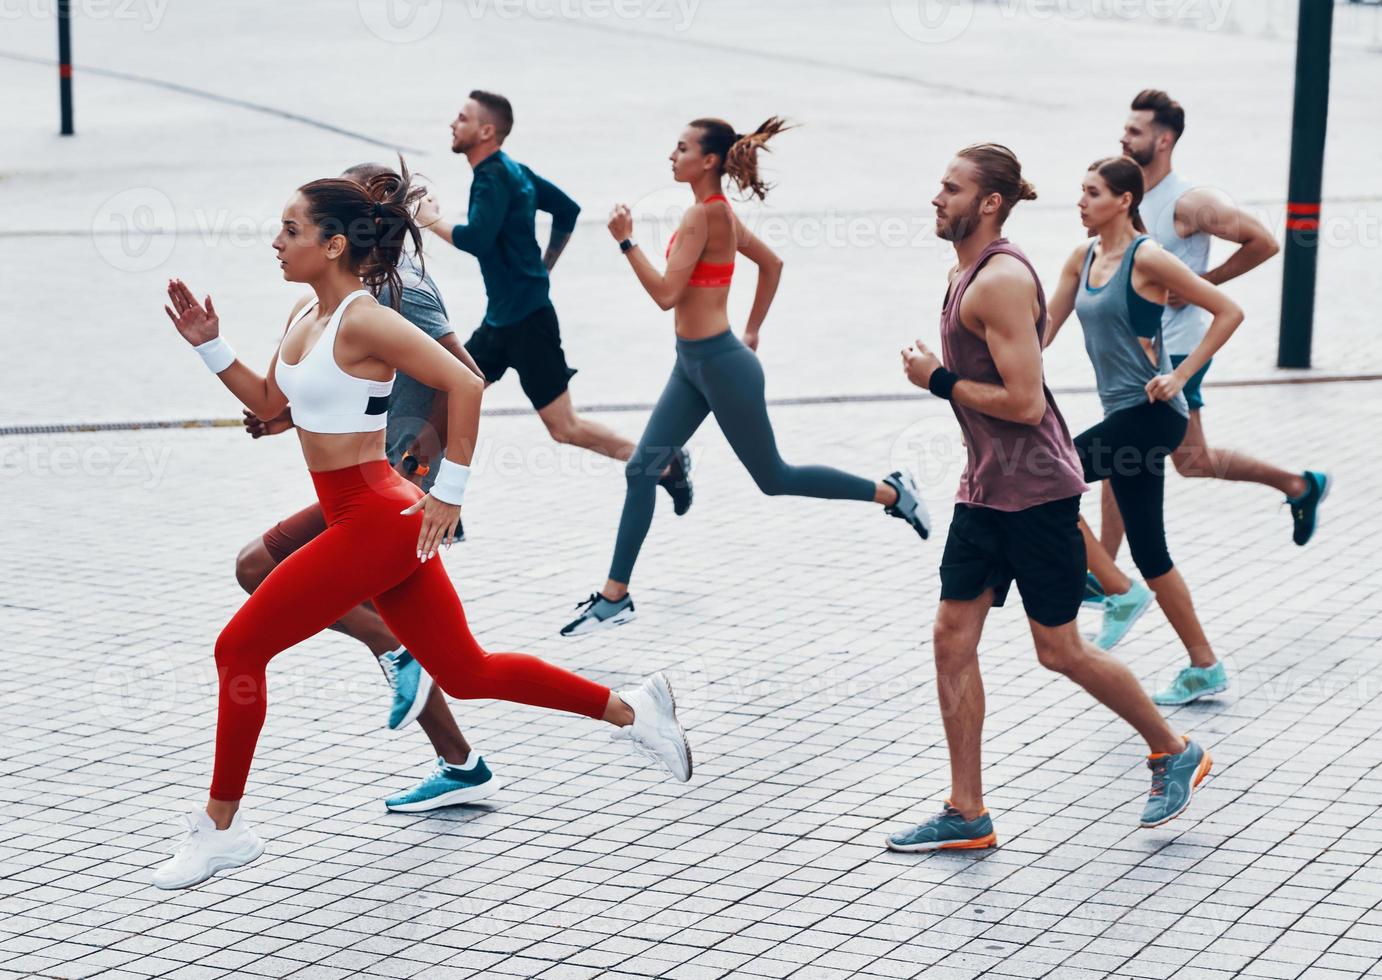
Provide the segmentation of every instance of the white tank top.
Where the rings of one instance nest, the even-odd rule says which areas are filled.
[[[1195,186],[1172,170],[1151,190],[1145,192],[1139,210],[1149,234],[1162,247],[1181,260],[1189,269],[1201,276],[1208,270],[1211,236],[1204,232],[1197,232],[1187,237],[1180,236],[1175,229],[1175,207],[1180,198]],[[1190,354],[1204,337],[1213,317],[1202,308],[1188,304],[1177,309],[1167,304],[1163,314],[1163,335],[1166,352],[1170,355],[1182,356]]]
[[[349,294],[343,299],[315,344],[295,365],[282,360],[281,343],[275,373],[276,383],[288,398],[295,426],[309,432],[334,434],[378,431],[386,428],[388,400],[395,381],[375,381],[350,375],[340,368],[334,357],[334,345],[344,310],[357,298],[371,295],[364,289]],[[289,330],[318,305],[314,301],[307,305],[289,326]]]

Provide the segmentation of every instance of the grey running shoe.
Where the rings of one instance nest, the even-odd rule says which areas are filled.
[[[905,470],[898,470],[886,477],[883,482],[894,489],[898,494],[898,502],[885,508],[885,513],[891,516],[906,520],[923,539],[928,539],[931,527],[931,519],[925,504],[920,495],[918,486],[912,474]]]
[[[910,853],[949,849],[981,849],[995,847],[997,842],[991,819],[986,808],[975,820],[968,820],[947,801],[943,811],[916,827],[890,835],[885,842],[889,850]]]
[[[575,636],[590,633],[628,623],[636,618],[634,606],[630,596],[626,594],[622,599],[616,601],[608,599],[599,593],[592,593],[589,598],[577,604],[576,608],[582,610],[577,618],[562,628],[560,632],[562,636]]]

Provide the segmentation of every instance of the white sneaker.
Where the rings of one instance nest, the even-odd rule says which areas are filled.
[[[220,871],[250,864],[264,852],[264,844],[237,812],[227,830],[217,830],[211,818],[202,810],[185,816],[188,832],[173,855],[154,872],[151,883],[162,889],[186,888],[204,881]]]
[[[665,766],[674,777],[683,782],[690,780],[693,768],[692,753],[684,731],[676,716],[676,706],[670,683],[662,673],[655,673],[638,688],[618,694],[633,709],[635,716],[633,724],[618,730],[610,736],[615,740],[629,740],[636,751]]]

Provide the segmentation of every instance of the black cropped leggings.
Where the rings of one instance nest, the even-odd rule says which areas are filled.
[[[1164,481],[1167,457],[1182,443],[1189,421],[1166,402],[1153,402],[1113,412],[1098,424],[1073,437],[1087,483],[1108,479],[1122,517],[1133,560],[1144,579],[1154,579],[1171,571],[1174,566],[1167,547],[1164,522]]]

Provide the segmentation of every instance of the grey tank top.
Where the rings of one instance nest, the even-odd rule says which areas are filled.
[[[962,431],[968,458],[955,499],[958,503],[1012,512],[1083,494],[1087,488],[1070,433],[1051,393],[1043,382],[1046,411],[1036,426],[998,419],[952,401],[951,406]],[[1000,385],[1004,383],[985,340],[970,331],[961,323],[960,310],[964,293],[987,262],[996,254],[1008,254],[1022,262],[1035,279],[1040,311],[1033,325],[1039,343],[1046,324],[1046,302],[1039,278],[1023,252],[1002,237],[989,244],[970,269],[952,283],[942,310],[940,329],[942,357],[945,366],[966,380]]]
[[[1088,281],[1098,239],[1092,241],[1086,255],[1075,302],[1075,310],[1083,329],[1085,347],[1095,371],[1097,388],[1105,416],[1149,403],[1145,387],[1154,376],[1171,372],[1171,367],[1161,328],[1161,307],[1137,295],[1132,286],[1132,272],[1136,250],[1151,237],[1143,233],[1129,244],[1115,273],[1103,286],[1091,287]],[[1142,306],[1149,310],[1153,326],[1146,336],[1153,341],[1154,363],[1142,345],[1134,321],[1134,309]],[[1183,416],[1188,417],[1188,405],[1182,393],[1167,403]]]

